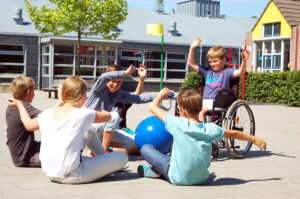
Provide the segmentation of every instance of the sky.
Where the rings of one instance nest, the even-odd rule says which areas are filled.
[[[226,14],[224,15],[229,16],[240,17],[249,18],[253,16],[260,17],[260,16],[265,8],[269,1],[270,0],[219,0],[220,2],[220,14]],[[155,7],[156,0],[127,0],[128,4],[128,7],[137,8],[154,9]],[[177,3],[187,0],[164,0],[164,7],[165,11],[170,11],[174,8],[177,12]]]

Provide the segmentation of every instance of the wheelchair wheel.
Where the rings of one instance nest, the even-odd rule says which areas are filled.
[[[227,129],[234,130],[238,130],[243,132],[254,136],[255,134],[255,122],[253,114],[249,106],[245,102],[241,100],[237,100],[230,106],[226,113],[225,120],[223,124],[223,127]],[[252,145],[252,142],[248,141],[243,141],[232,138],[225,138],[225,145],[227,150],[231,157],[236,158],[243,158],[245,154],[249,151]]]

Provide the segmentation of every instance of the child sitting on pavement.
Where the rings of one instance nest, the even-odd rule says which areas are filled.
[[[121,169],[126,165],[128,158],[126,154],[121,152],[116,152],[107,154],[102,146],[98,137],[94,132],[88,131],[92,123],[108,122],[111,118],[111,114],[105,111],[96,111],[82,107],[86,100],[87,92],[87,86],[84,80],[79,77],[71,76],[65,80],[61,88],[61,98],[62,102],[60,106],[56,106],[46,110],[39,114],[37,118],[31,119],[28,114],[21,101],[13,99],[8,99],[7,102],[10,106],[18,107],[22,121],[28,131],[41,129],[41,145],[40,156],[42,169],[51,180],[55,182],[70,184],[85,183],[94,181],[104,176]],[[95,157],[88,157],[82,156],[82,151],[86,145],[95,155]]]
[[[266,150],[266,142],[260,138],[234,130],[224,129],[213,123],[200,122],[199,117],[199,113],[202,107],[202,97],[198,90],[193,88],[182,89],[179,94],[177,100],[179,107],[180,117],[171,116],[166,114],[159,106],[160,102],[174,92],[166,88],[164,88],[152,102],[149,107],[150,111],[161,120],[165,123],[166,130],[173,136],[173,144],[171,156],[165,155],[159,152],[156,147],[150,144],[143,145],[141,149],[141,153],[145,160],[153,166],[139,165],[137,171],[140,176],[151,177],[157,178],[161,175],[172,184],[177,185],[189,185],[204,184],[207,180],[209,176],[208,166],[210,166],[211,159],[212,141],[220,141],[223,137],[239,139],[240,140],[251,141],[261,149]]]
[[[209,49],[207,56],[209,63],[210,67],[200,65],[196,64],[194,58],[195,50],[201,43],[201,38],[197,38],[191,43],[188,58],[188,64],[192,69],[200,74],[205,80],[205,85],[203,95],[203,107],[201,111],[199,116],[201,121],[205,121],[205,113],[212,109],[213,101],[218,93],[219,88],[231,88],[233,80],[238,77],[243,76],[246,70],[246,62],[249,57],[250,53],[247,49],[241,53],[242,60],[241,67],[235,70],[231,68],[224,69],[224,65],[226,61],[226,51],[223,47],[219,46],[215,46]]]
[[[15,107],[8,106],[6,110],[7,138],[7,143],[11,156],[13,162],[16,167],[41,167],[41,163],[39,158],[40,146],[41,143],[35,140],[35,136],[33,131],[28,131],[24,126],[21,120],[19,112]],[[34,95],[35,82],[31,77],[21,76],[16,78],[12,81],[11,88],[11,93],[15,99],[21,101],[26,110],[31,118],[35,118],[41,111],[37,109],[30,104],[33,101]]]
[[[117,65],[111,65],[107,67],[107,72],[102,74],[93,86],[90,92],[87,100],[85,104],[86,107],[96,110],[102,110],[111,111],[114,105],[118,102],[126,104],[135,103],[146,103],[151,101],[155,98],[156,94],[149,94],[135,95],[125,91],[120,90],[122,83],[122,79],[126,77],[132,77],[132,75],[135,71],[135,67],[131,64],[126,71],[122,70],[122,67]],[[102,141],[102,145],[107,152],[116,151],[120,151],[124,152],[128,154],[135,154],[139,152],[138,147],[137,147],[133,138],[118,131],[119,127],[119,117],[112,116],[112,119],[108,122],[100,124],[93,124],[90,131],[96,132]]]

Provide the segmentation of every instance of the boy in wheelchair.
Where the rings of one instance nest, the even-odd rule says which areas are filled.
[[[231,88],[233,83],[236,80],[234,79],[244,75],[246,68],[246,62],[249,57],[250,53],[248,50],[243,51],[241,55],[242,59],[241,67],[235,70],[231,68],[224,69],[224,65],[226,61],[226,51],[223,47],[219,46],[215,46],[209,49],[207,56],[209,63],[210,67],[204,66],[199,65],[195,63],[194,56],[195,49],[201,44],[201,38],[197,38],[191,43],[188,58],[188,64],[192,69],[200,74],[205,80],[205,86],[203,94],[203,107],[200,113],[200,121],[206,121],[205,117],[207,112],[212,109],[214,101],[218,93],[220,88],[227,88],[227,89]]]
[[[175,93],[167,88],[164,88],[151,103],[149,107],[150,111],[161,120],[165,122],[165,126],[168,131],[173,137],[173,146],[171,156],[160,153],[155,146],[148,144],[143,145],[141,149],[141,154],[151,166],[145,165],[138,165],[138,173],[140,176],[157,178],[162,175],[166,180],[175,185],[189,185],[204,184],[207,180],[209,176],[208,166],[210,166],[211,156],[212,142],[218,141],[225,137],[232,137],[236,139],[248,141],[252,142],[260,148],[260,150],[266,150],[266,142],[260,138],[247,134],[237,130],[230,130],[221,128],[214,123],[201,122],[199,119],[199,113],[202,107],[202,97],[198,90],[194,88],[185,88],[181,90],[177,98],[177,102],[179,106],[180,117],[168,115],[158,106],[163,99],[167,99],[170,93]]]

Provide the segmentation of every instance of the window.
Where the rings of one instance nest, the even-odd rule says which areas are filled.
[[[272,23],[270,24],[265,24],[264,27],[264,37],[269,37],[280,36],[281,23]]]
[[[49,75],[49,71],[50,59],[50,46],[48,45],[44,45],[46,46],[42,46],[42,74],[45,75]]]
[[[271,67],[271,56],[269,55],[265,55],[263,58],[263,63],[264,69],[272,68]]]
[[[25,61],[24,57],[25,57],[24,47],[23,45],[15,44],[0,44],[0,74],[24,74]]]

